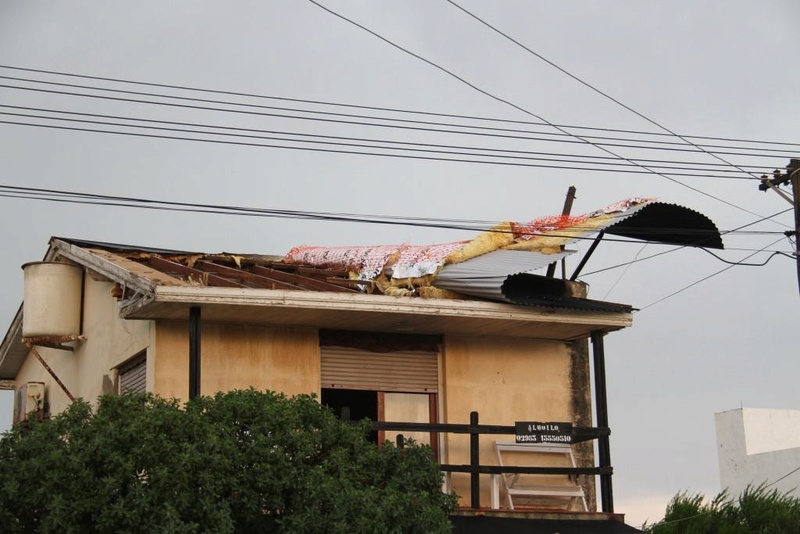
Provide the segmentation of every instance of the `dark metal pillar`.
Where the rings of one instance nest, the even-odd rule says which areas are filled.
[[[477,411],[470,412],[470,464],[473,470],[470,476],[471,488],[471,508],[476,509],[480,508],[480,476],[477,469],[480,464],[479,453],[479,437],[478,430],[479,416]]]
[[[201,371],[201,309],[198,307],[191,307],[189,311],[190,312],[189,323],[189,399],[191,400],[200,395]]]
[[[605,360],[603,339],[604,333],[600,331],[592,331],[591,338],[593,349],[594,377],[595,387],[597,427],[604,428],[609,428],[606,381]],[[612,474],[600,474],[600,491],[602,512],[614,513],[613,499]],[[601,435],[598,439],[598,467],[611,467],[610,442],[608,435]]]

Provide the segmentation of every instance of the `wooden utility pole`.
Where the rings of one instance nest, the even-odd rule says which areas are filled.
[[[562,216],[566,216],[570,215],[573,202],[575,198],[576,189],[573,185],[568,188],[564,205],[562,212]],[[548,278],[552,278],[555,274],[556,264],[552,263],[548,268],[546,275]],[[566,278],[565,273],[565,262],[562,258],[562,278]]]
[[[800,289],[800,159],[790,159],[786,174],[775,171],[771,180],[766,175],[762,177],[762,182],[758,188],[763,191],[773,190],[793,205],[794,211],[794,230],[785,232],[787,236],[794,236],[795,242],[795,255],[797,266],[798,292]],[[779,186],[790,182],[792,189],[792,195],[790,196],[780,189]]]

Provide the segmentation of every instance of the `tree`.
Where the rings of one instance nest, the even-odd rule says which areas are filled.
[[[775,489],[770,490],[765,484],[757,486],[749,486],[738,498],[733,498],[723,491],[708,503],[702,494],[691,494],[684,492],[675,495],[667,506],[664,519],[657,523],[644,527],[645,531],[655,534],[780,534],[800,532],[800,498],[782,494]]]
[[[5,532],[153,531],[164,532],[449,532],[448,513],[455,507],[455,497],[441,493],[441,474],[428,447],[412,445],[400,451],[388,443],[379,448],[366,439],[367,424],[354,425],[339,420],[311,396],[286,397],[281,394],[243,390],[194,399],[185,405],[146,394],[101,397],[94,413],[88,403],[78,400],[59,416],[12,428],[0,439],[0,524]]]

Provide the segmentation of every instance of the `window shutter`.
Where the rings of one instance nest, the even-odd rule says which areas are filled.
[[[351,348],[327,346],[322,346],[321,351],[321,387],[362,390],[428,393],[436,393],[438,388],[438,356],[436,352],[414,351],[400,351],[380,353]]]
[[[120,377],[119,387],[120,393],[130,392],[135,393],[141,393],[146,392],[146,362],[147,364],[146,351],[123,365],[119,369],[119,379]]]

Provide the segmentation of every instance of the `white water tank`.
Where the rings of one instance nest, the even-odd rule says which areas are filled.
[[[23,328],[23,337],[60,337],[80,334],[83,275],[83,268],[72,264],[53,262],[34,262],[23,264],[24,278]]]

